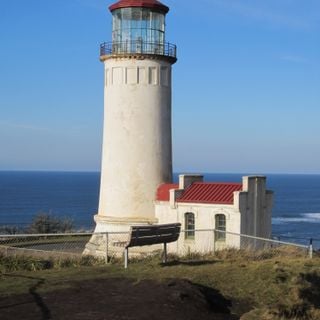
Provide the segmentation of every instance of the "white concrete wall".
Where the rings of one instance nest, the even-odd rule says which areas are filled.
[[[153,203],[158,186],[162,183],[170,183],[172,179],[171,113],[171,63],[162,60],[119,58],[105,59],[105,102],[103,148],[99,208],[96,220],[98,224],[96,231],[104,231],[101,225],[106,224],[116,225],[121,224],[127,225],[156,222]],[[111,230],[122,230],[111,226]]]
[[[185,229],[185,213],[190,212],[195,213],[195,229],[215,229],[215,215],[220,214],[224,214],[226,217],[226,231],[229,232],[240,233],[240,221],[241,219],[239,210],[233,205],[220,205],[210,204],[188,203],[176,203],[175,209],[170,206],[169,202],[165,202],[157,201],[155,204],[155,211],[159,223],[169,223],[180,222],[182,226],[182,229]],[[169,250],[173,252],[179,252],[179,254],[186,254],[189,252],[200,252],[204,253],[224,248],[226,245],[239,248],[240,244],[240,238],[236,236],[227,235],[226,242],[219,242],[214,241],[214,232],[206,231],[195,232],[195,239],[186,239],[182,233],[178,241],[178,242],[169,245]]]

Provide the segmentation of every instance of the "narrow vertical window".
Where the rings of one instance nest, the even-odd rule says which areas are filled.
[[[109,69],[106,69],[105,72],[105,86],[107,87],[109,84]]]
[[[161,80],[160,81],[162,86],[169,86],[169,68],[167,67],[161,67],[160,71],[160,76]]]
[[[225,241],[226,237],[226,218],[224,214],[217,214],[215,217],[215,229],[219,231],[216,232],[216,240],[223,241]],[[220,231],[222,232],[219,232]]]
[[[112,68],[112,84],[115,85],[121,85],[123,82],[123,69],[120,67],[116,67]]]
[[[149,67],[149,84],[156,85],[158,84],[158,79],[157,68],[155,67]]]
[[[138,83],[141,84],[145,84],[147,80],[146,79],[146,69],[143,67],[138,67]]]
[[[126,69],[126,83],[129,84],[137,84],[138,81],[137,76],[138,78],[137,68],[133,67],[134,68],[131,67],[127,68]]]
[[[185,213],[185,230],[186,230],[185,234],[185,238],[188,239],[194,239],[195,233],[195,217],[194,213],[188,212],[189,213]]]

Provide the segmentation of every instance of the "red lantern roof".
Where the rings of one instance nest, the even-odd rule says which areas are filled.
[[[160,12],[165,14],[169,11],[169,7],[166,6],[159,1],[155,0],[121,0],[108,7],[111,12],[117,9],[123,8],[136,7],[149,8]]]

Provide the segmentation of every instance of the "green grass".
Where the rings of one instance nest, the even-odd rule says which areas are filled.
[[[158,257],[148,258],[142,261],[130,262],[128,270],[124,269],[122,263],[114,263],[107,265],[96,259],[43,260],[20,257],[0,257],[0,295],[10,295],[28,292],[29,288],[40,279],[44,280],[41,291],[55,290],[72,286],[75,281],[83,281],[93,279],[128,277],[138,281],[145,279],[152,279],[158,281],[170,278],[183,278],[199,284],[219,290],[224,296],[233,300],[235,305],[249,305],[252,311],[244,316],[244,319],[320,319],[319,305],[320,301],[320,259],[317,257],[311,260],[298,255],[286,256],[279,255],[257,260],[253,260],[242,254],[235,252],[221,252],[218,256],[188,258],[162,265]]]

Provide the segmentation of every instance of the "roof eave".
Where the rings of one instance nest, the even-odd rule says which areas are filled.
[[[126,0],[128,1],[125,1],[121,0],[117,2],[108,7],[111,12],[115,10],[125,8],[135,7],[142,8],[147,8],[152,9],[155,11],[166,14],[169,12],[169,7],[168,7],[158,1],[151,2],[147,1]]]

